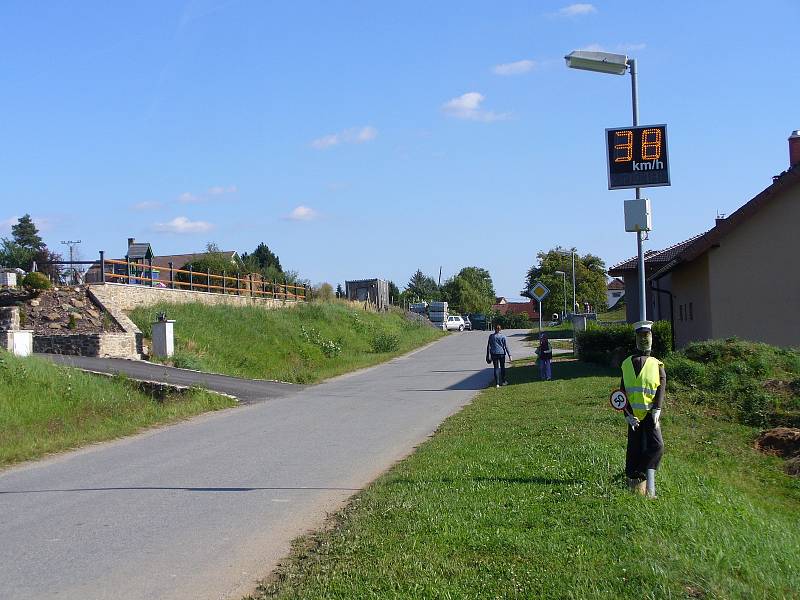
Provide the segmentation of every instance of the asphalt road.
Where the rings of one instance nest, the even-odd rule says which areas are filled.
[[[380,366],[338,378],[290,395],[202,416],[182,423],[0,472],[0,597],[4,600],[80,599],[240,599],[288,553],[293,538],[320,525],[328,514],[433,433],[442,420],[460,408],[491,381],[491,372],[484,363],[486,332],[454,333],[433,345]],[[522,345],[522,332],[507,332],[515,358],[530,354],[533,349]]]
[[[123,373],[134,379],[167,383],[185,386],[200,386],[215,391],[233,395],[243,403],[249,403],[287,396],[302,390],[305,386],[265,380],[251,380],[170,367],[143,361],[108,358],[85,357],[49,354],[38,354],[37,356],[61,364],[104,373],[114,374]]]

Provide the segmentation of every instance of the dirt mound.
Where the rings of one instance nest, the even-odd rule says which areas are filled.
[[[800,475],[800,429],[796,428],[779,427],[762,432],[755,442],[756,449],[767,454],[780,456],[788,459],[785,466],[785,470],[791,475],[797,476]]]
[[[20,305],[22,328],[34,330],[34,335],[73,334],[90,334],[106,332],[120,332],[121,330],[115,322],[89,299],[85,286],[57,288],[42,293],[36,297],[30,298]]]

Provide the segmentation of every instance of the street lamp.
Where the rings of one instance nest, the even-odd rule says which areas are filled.
[[[566,317],[566,301],[567,303],[566,294],[566,272],[558,270],[553,273],[557,275],[561,274],[563,278],[563,286],[564,294],[563,292],[564,300],[564,310],[562,314],[562,322]]]
[[[633,126],[638,126],[638,99],[637,66],[635,59],[629,58],[625,55],[602,52],[576,50],[565,56],[567,67],[609,74],[623,75],[630,70],[631,78],[631,91]],[[646,298],[645,269],[643,249],[644,231],[637,231],[638,278],[639,296],[639,321],[646,321]],[[636,199],[641,199],[641,188],[635,187]]]
[[[575,250],[573,247],[569,252],[561,250],[557,250],[560,254],[564,255],[571,254],[572,260],[572,284],[573,294],[572,313],[575,314],[576,298],[576,285],[575,262]],[[565,299],[566,302],[566,296]]]

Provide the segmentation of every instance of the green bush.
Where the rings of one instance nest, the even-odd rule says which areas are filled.
[[[526,313],[510,313],[504,314],[496,314],[491,321],[493,326],[498,324],[505,329],[529,329],[531,326],[531,321]]]
[[[22,286],[31,291],[38,292],[48,290],[52,288],[52,284],[48,278],[43,273],[37,272],[30,272],[25,275],[21,282]]]
[[[589,327],[584,331],[576,332],[579,359],[588,362],[616,366],[626,357],[636,352],[634,325],[619,325],[603,326],[590,322]],[[653,345],[652,354],[660,359],[665,357],[671,352],[672,338],[670,324],[665,321],[660,321],[653,324]]]
[[[696,362],[679,353],[675,353],[666,358],[665,363],[665,368],[670,376],[667,381],[695,387],[702,385],[706,378],[706,367],[704,363]]]
[[[668,357],[665,364],[669,389],[693,388],[688,397],[693,401],[707,406],[742,423],[759,427],[800,425],[800,354],[797,350],[777,348],[766,344],[747,342],[731,338],[726,340],[695,342]]]
[[[381,353],[394,352],[400,347],[400,339],[398,335],[388,332],[382,332],[373,337],[371,341],[371,345],[374,352]]]

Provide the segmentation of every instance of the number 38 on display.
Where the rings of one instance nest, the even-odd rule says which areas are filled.
[[[650,125],[652,126],[606,129],[609,189],[640,187],[648,187],[670,185],[667,145],[666,125]]]

